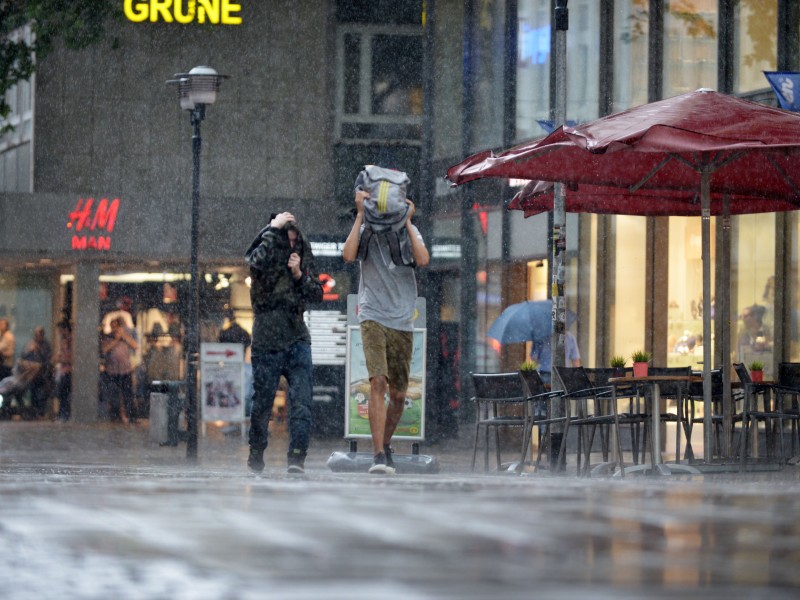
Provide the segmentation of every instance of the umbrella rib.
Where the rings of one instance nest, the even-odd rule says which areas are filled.
[[[680,159],[682,158],[678,155],[670,155],[665,158],[648,173],[637,183],[629,187],[629,192],[636,192],[640,188],[661,169],[674,157]]]
[[[796,184],[781,166],[777,164],[771,155],[767,154],[767,159],[784,179],[792,188],[796,194],[800,194],[800,190]]]

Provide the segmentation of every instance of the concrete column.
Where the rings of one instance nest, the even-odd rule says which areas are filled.
[[[98,329],[100,321],[99,298],[99,266],[94,263],[77,263],[73,294],[73,321],[74,325],[73,342],[72,416],[72,420],[78,423],[91,423],[97,421],[98,417],[99,350],[98,343]]]

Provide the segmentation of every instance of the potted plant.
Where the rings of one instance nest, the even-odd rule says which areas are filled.
[[[626,360],[623,356],[617,355],[611,358],[610,362],[610,366],[614,371],[614,377],[623,377],[626,363]]]
[[[636,351],[631,356],[633,363],[633,373],[634,377],[646,377],[648,373],[648,365],[650,358],[650,354],[645,351]]]
[[[519,371],[528,388],[530,394],[535,394],[541,391],[539,383],[541,380],[537,377],[534,378],[532,374],[537,372],[539,365],[537,361],[533,360],[527,360],[520,365]]]
[[[758,383],[763,382],[763,372],[764,364],[759,361],[753,361],[749,366],[751,380]]]

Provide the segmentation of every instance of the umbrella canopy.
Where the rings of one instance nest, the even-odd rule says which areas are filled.
[[[447,178],[456,185],[486,177],[500,177],[561,182],[575,190],[584,185],[605,187],[606,195],[584,200],[586,210],[597,201],[598,212],[626,214],[699,214],[703,217],[702,237],[703,269],[703,339],[711,339],[710,280],[710,217],[712,213],[712,198],[730,195],[749,198],[741,203],[738,213],[792,210],[800,206],[800,115],[706,90],[698,91],[637,107],[574,127],[561,127],[542,140],[521,145],[498,154],[488,151],[471,156],[448,170]],[[706,452],[711,449],[711,367],[710,344],[703,348],[704,397]],[[730,405],[724,402],[726,432],[731,426]],[[654,213],[653,203],[664,203],[664,212]],[[620,188],[618,194],[608,188]],[[666,210],[670,204],[676,213]]]
[[[639,190],[633,193],[620,188],[587,184],[577,184],[566,187],[566,212],[579,212],[599,214],[623,214],[641,216],[701,216],[701,198],[699,192],[680,190]],[[724,200],[728,200],[728,214],[750,214],[793,210],[799,208],[795,201],[785,198],[766,198],[762,196],[749,196],[738,194],[727,194],[711,193],[710,210],[712,215],[721,216],[724,212]],[[553,210],[554,183],[545,181],[530,181],[508,203],[508,209],[523,211],[526,217]]]
[[[487,336],[503,344],[517,343],[531,341],[542,341],[550,338],[552,327],[552,303],[548,301],[528,301],[508,306],[492,324],[488,331]]]
[[[794,208],[800,207],[800,136],[800,115],[707,90],[698,91],[631,109],[574,127],[562,127],[541,140],[521,145],[498,154],[488,151],[471,156],[448,170],[447,178],[456,185],[486,177],[506,177],[623,188],[632,193],[642,190],[678,190],[700,192],[703,175],[707,175],[710,191],[779,200],[775,210],[787,210],[787,202]],[[640,202],[619,212],[623,214],[648,214],[647,202]],[[760,204],[756,212],[768,211],[768,205]]]

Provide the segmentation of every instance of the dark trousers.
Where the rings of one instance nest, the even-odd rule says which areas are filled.
[[[59,400],[58,418],[62,420],[68,420],[71,415],[71,372],[66,373],[62,373],[59,380],[56,395]]]
[[[120,404],[120,397],[124,403],[125,411],[129,422],[135,421],[134,397],[133,396],[132,373],[116,375],[106,374],[107,396],[110,421],[121,421]]]
[[[254,389],[249,440],[250,446],[255,449],[266,449],[268,442],[268,427],[281,374],[285,377],[288,383],[287,402],[288,406],[289,440],[289,454],[298,453],[305,456],[309,445],[312,417],[311,407],[312,399],[312,372],[311,345],[306,342],[298,342],[285,349],[275,352],[252,352],[253,383]]]

